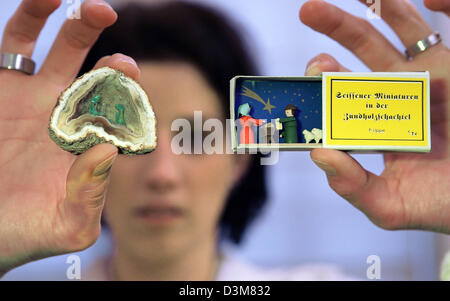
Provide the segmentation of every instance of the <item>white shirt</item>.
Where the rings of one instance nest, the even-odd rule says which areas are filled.
[[[313,264],[294,266],[290,268],[269,268],[256,265],[249,262],[242,258],[234,252],[228,250],[223,252],[223,258],[215,280],[220,281],[341,281],[358,280],[345,274],[337,266],[326,264]],[[105,281],[110,280],[108,269],[109,261],[107,257],[102,257],[93,263],[82,277],[82,280],[93,281]]]

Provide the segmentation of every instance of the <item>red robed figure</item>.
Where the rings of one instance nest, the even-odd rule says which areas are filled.
[[[253,131],[250,126],[258,126],[263,125],[264,121],[259,119],[255,119],[250,116],[243,116],[239,118],[240,128],[240,140],[239,140],[241,144],[253,144],[255,143],[255,139]]]

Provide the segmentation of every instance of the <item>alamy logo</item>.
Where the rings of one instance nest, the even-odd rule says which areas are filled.
[[[366,12],[367,18],[370,19],[381,19],[381,1],[379,0],[366,0],[366,2],[369,6],[370,5]]]
[[[379,256],[377,255],[370,255],[369,257],[368,255],[366,262],[369,266],[366,271],[366,275],[369,280],[377,280],[381,279],[381,260]]]
[[[67,18],[72,20],[75,19],[81,19],[81,9],[80,11],[81,4],[81,0],[66,0],[66,2],[69,6],[66,11],[66,16]]]
[[[67,257],[66,262],[66,263],[71,265],[66,269],[66,275],[67,279],[72,280],[80,280],[81,278],[81,260],[79,256],[75,255],[71,255]]]
[[[229,118],[225,120],[225,125],[222,120],[211,118],[204,121],[202,111],[194,111],[194,116],[193,123],[189,120],[182,118],[173,120],[171,127],[171,131],[176,133],[171,140],[171,148],[173,153],[177,155],[186,154],[203,154],[207,155],[218,154],[234,154],[231,145],[231,140],[234,135],[231,129],[232,122]],[[261,153],[263,156],[260,161],[260,165],[273,165],[277,163],[279,158],[278,148],[274,145],[273,149],[265,150],[253,148],[248,150],[247,153],[252,154]],[[259,132],[260,140],[258,141],[263,141],[267,135],[263,130]],[[246,149],[238,149],[236,154],[246,154]]]

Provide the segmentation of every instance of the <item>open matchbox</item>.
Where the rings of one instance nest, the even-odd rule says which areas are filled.
[[[232,145],[234,151],[245,149],[272,150],[309,150],[315,148],[326,148],[353,151],[373,152],[384,151],[427,152],[431,151],[430,122],[430,105],[429,72],[375,73],[362,73],[330,72],[318,77],[284,77],[236,76],[230,82],[230,105]]]

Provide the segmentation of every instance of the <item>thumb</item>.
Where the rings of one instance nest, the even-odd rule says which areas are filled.
[[[322,169],[326,173],[329,185],[334,191],[364,213],[373,222],[377,225],[385,229],[400,229],[405,223],[403,203],[396,200],[391,193],[390,186],[386,177],[376,175],[366,170],[353,158],[349,155],[341,151],[329,149],[314,149],[311,153],[311,157],[315,164]]]
[[[96,145],[84,153],[77,157],[69,171],[66,187],[66,198],[64,201],[64,212],[63,216],[68,224],[69,232],[75,231],[77,236],[72,238],[80,248],[86,248],[95,241],[100,233],[100,223],[109,176],[110,170],[114,161],[117,157],[118,151],[116,147],[110,144],[105,143]]]
[[[318,76],[322,74],[322,72],[349,72],[350,70],[340,64],[334,57],[330,55],[325,53],[321,53],[310,60],[307,65],[305,73],[306,76]]]

